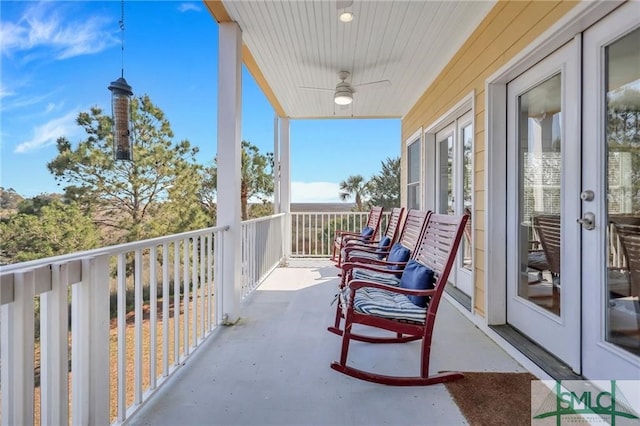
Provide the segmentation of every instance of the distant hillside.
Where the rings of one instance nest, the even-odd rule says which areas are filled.
[[[352,210],[355,205],[354,203],[340,202],[338,203],[291,203],[291,212],[348,212]]]

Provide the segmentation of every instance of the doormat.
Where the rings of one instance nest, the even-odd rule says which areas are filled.
[[[531,424],[531,381],[538,379],[530,373],[474,372],[464,372],[464,378],[456,381],[445,383],[446,387],[470,426],[527,425]]]

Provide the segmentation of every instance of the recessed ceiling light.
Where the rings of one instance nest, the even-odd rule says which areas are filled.
[[[344,10],[339,16],[340,21],[347,23],[352,21],[354,19],[354,15],[353,12],[348,11]]]

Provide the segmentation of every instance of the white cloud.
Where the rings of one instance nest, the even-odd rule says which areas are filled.
[[[291,201],[299,203],[308,202],[340,202],[339,195],[339,184],[331,182],[292,182],[291,192]]]
[[[65,115],[54,119],[34,128],[33,133],[33,137],[29,140],[21,143],[14,149],[14,153],[26,153],[40,149],[54,144],[58,138],[64,136],[71,140],[76,136],[80,136],[81,132],[81,128],[77,125],[76,120],[78,111],[71,111]]]
[[[198,12],[201,10],[199,6],[195,3],[191,2],[187,2],[185,3],[181,3],[177,9],[181,12],[194,11]]]
[[[51,53],[55,59],[64,59],[76,56],[96,53],[118,44],[119,40],[113,33],[113,22],[106,17],[94,16],[86,16],[74,21],[70,19],[71,13],[61,18],[60,9],[53,9],[58,2],[39,2],[29,6],[17,22],[0,22],[0,33],[2,54],[10,55],[15,52],[22,52],[21,57],[23,61],[35,56],[23,54],[25,52],[45,46]]]

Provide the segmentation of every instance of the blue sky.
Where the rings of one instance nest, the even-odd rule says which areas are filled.
[[[64,135],[75,144],[86,136],[74,122],[77,114],[97,105],[110,114],[110,93],[106,86],[120,76],[122,57],[119,25],[121,1],[1,1],[0,5],[0,57],[1,65],[0,100],[0,186],[13,189],[23,196],[30,197],[43,193],[62,192],[45,166],[56,156],[55,140]],[[216,155],[217,87],[217,25],[202,2],[158,1],[125,1],[125,26],[124,75],[136,95],[146,94],[165,112],[175,134],[175,141],[187,139],[201,150],[197,161],[208,164]],[[292,202],[321,202],[338,201],[338,183],[351,175],[360,174],[368,178],[381,170],[381,162],[387,158],[400,156],[400,120],[291,120],[291,156]],[[273,151],[273,109],[247,71],[243,69],[242,138],[256,145],[264,153]]]

